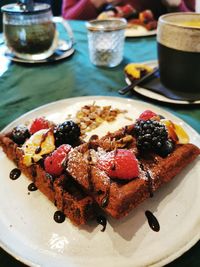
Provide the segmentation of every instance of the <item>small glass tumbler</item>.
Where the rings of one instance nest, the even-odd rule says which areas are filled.
[[[88,30],[88,38],[89,54],[91,62],[95,65],[98,66],[114,67],[120,64],[123,58],[124,43],[125,35],[125,30],[127,23],[125,19],[121,19],[113,18],[114,19],[100,20],[93,20],[86,23],[86,26]]]

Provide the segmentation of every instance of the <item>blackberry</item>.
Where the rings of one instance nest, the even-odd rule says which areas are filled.
[[[174,148],[174,143],[173,141],[169,139],[170,140],[167,140],[157,152],[160,156],[165,157],[172,152],[173,152]]]
[[[30,135],[29,131],[27,127],[23,125],[20,125],[13,128],[11,137],[13,141],[19,145],[22,145],[26,140],[26,139],[30,137]]]
[[[79,139],[80,133],[80,127],[76,123],[71,120],[67,121],[63,122],[65,123],[60,124],[55,128],[54,132],[55,142],[57,147],[63,144],[68,144],[72,145],[76,143]]]
[[[136,122],[134,129],[134,133],[136,137],[137,141],[137,147],[141,150],[151,150],[157,152],[159,155],[159,152],[164,146],[168,140],[168,133],[167,131],[166,126],[155,120],[149,120],[143,121],[145,120],[141,120]]]

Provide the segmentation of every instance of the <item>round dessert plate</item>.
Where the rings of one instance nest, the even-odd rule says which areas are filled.
[[[143,37],[152,36],[156,35],[157,31],[156,29],[154,30],[148,30],[144,27],[139,25],[132,25],[132,26],[127,28],[125,31],[125,37]]]
[[[156,192],[153,198],[148,199],[131,212],[127,217],[120,220],[116,220],[109,218],[105,232],[101,232],[102,227],[94,221],[87,226],[77,227],[73,225],[67,219],[61,225],[52,220],[56,208],[43,194],[38,191],[28,193],[27,185],[31,182],[23,175],[16,181],[9,179],[9,173],[14,167],[14,163],[10,162],[0,148],[1,181],[0,192],[0,245],[12,255],[29,266],[68,267],[100,267],[105,266],[114,267],[147,266],[156,267],[165,265],[178,257],[193,246],[200,239],[200,211],[199,207],[200,199],[200,165],[198,159],[183,170],[176,178]],[[63,121],[70,116],[73,120],[76,111],[86,104],[95,104],[103,106],[110,105],[114,108],[125,109],[127,113],[118,115],[116,121],[109,123],[104,123],[90,134],[104,135],[108,131],[113,131],[133,122],[144,110],[149,109],[181,125],[189,134],[191,142],[200,147],[200,137],[198,133],[182,120],[167,111],[146,103],[117,97],[90,96],[88,97],[70,98],[45,105],[25,114],[7,126],[2,132],[7,132],[17,125],[39,116],[44,116],[57,123]],[[160,232],[155,232],[150,229],[145,214],[146,209],[154,213],[160,224]]]
[[[169,98],[168,97],[163,95],[156,92],[154,92],[148,89],[144,88],[143,87],[138,85],[133,88],[134,91],[141,95],[154,100],[167,103],[187,105],[191,105],[200,104],[200,100],[189,102],[191,101],[181,100],[177,100]],[[139,62],[137,63],[144,64],[151,66],[153,68],[154,68],[159,65],[157,60],[152,60],[154,61]],[[125,80],[128,85],[132,84],[130,80],[126,75]],[[136,62],[135,64],[137,64]]]

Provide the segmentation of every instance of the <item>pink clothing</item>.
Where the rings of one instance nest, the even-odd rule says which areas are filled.
[[[189,11],[195,11],[195,0],[186,0],[188,1],[184,0],[186,1],[181,1],[181,3],[179,7],[179,11],[184,11],[182,12]]]
[[[91,0],[63,0],[62,11],[62,16],[66,19],[67,19],[90,20],[95,18],[98,16],[99,12],[96,8],[90,1]],[[162,14],[167,12],[167,8],[162,4],[160,0],[123,0],[121,5],[130,4],[138,11],[141,11],[147,9],[151,9],[156,18],[157,18]],[[194,11],[195,1],[196,0],[182,0],[180,5],[177,9],[177,11]]]
[[[62,16],[66,19],[71,19],[88,20],[93,19],[97,17],[98,15],[98,11],[94,5],[89,1],[91,0],[63,0],[62,9]]]

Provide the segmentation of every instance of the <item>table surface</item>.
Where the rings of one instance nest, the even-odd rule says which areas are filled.
[[[87,36],[84,22],[76,21],[69,21],[74,33],[76,42],[74,55],[60,62],[36,65],[26,64],[17,64],[8,60],[4,57],[0,56],[1,61],[0,66],[0,130],[12,121],[21,115],[37,107],[53,101],[76,96],[102,95],[109,96],[119,96],[118,89],[125,85],[123,69],[126,64],[132,62],[138,62],[157,59],[156,46],[156,37],[136,38],[132,38],[126,39],[124,60],[119,66],[111,69],[103,68],[98,68],[92,65],[89,60],[87,42]],[[161,107],[186,121],[190,125],[200,134],[200,106],[178,105],[157,102],[131,93],[122,97],[141,100]],[[200,241],[194,247],[173,262],[167,265],[168,267],[183,266],[188,266],[192,267],[200,266]],[[0,267],[20,267],[25,266],[8,254],[2,249],[0,249]],[[62,28],[59,35],[63,36]]]

